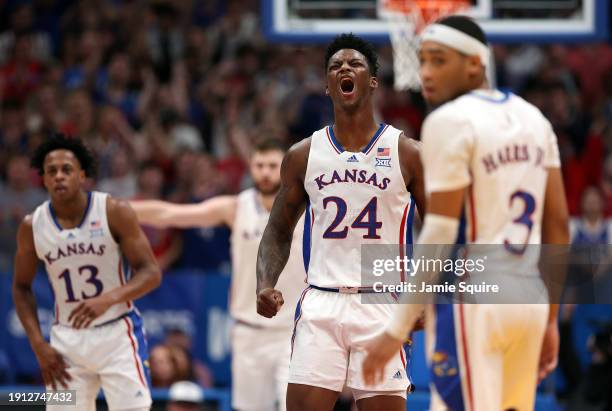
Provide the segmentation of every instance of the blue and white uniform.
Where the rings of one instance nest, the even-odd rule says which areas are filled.
[[[256,300],[256,264],[259,245],[270,214],[261,203],[256,189],[251,188],[241,192],[237,197],[236,211],[231,235],[232,267],[232,274],[230,296],[230,312],[235,322],[232,332],[232,407],[242,411],[260,411],[285,410],[288,373],[289,373],[290,344],[295,308],[301,293],[306,286],[301,246],[303,221],[299,221],[294,232],[290,256],[276,286],[283,293],[284,305],[274,318],[265,318],[257,313]]]
[[[296,316],[289,383],[304,384],[340,391],[345,384],[352,389],[357,399],[368,397],[374,392],[405,396],[409,381],[406,370],[406,357],[403,348],[387,366],[387,379],[377,386],[365,386],[362,380],[361,368],[364,355],[363,344],[382,330],[392,314],[393,297],[389,294],[371,296],[381,302],[377,304],[362,304],[361,295],[356,293],[359,288],[368,289],[373,284],[362,284],[361,272],[361,246],[369,244],[405,244],[412,241],[411,222],[415,212],[414,203],[405,185],[399,161],[398,142],[402,131],[382,123],[369,143],[361,152],[349,152],[344,150],[335,137],[332,127],[326,127],[312,134],[307,168],[304,182],[309,202],[306,210],[304,234],[304,256],[309,287],[302,294]]]
[[[122,285],[128,280],[129,269],[109,228],[107,216],[107,193],[91,192],[88,196],[87,209],[77,228],[63,229],[56,218],[51,202],[47,201],[38,207],[33,214],[34,242],[37,256],[44,263],[55,297],[55,322],[51,330],[51,345],[64,356],[69,366],[68,371],[72,378],[67,389],[76,390],[77,410],[95,410],[95,397],[102,386],[110,410],[148,407],[152,404],[149,389],[148,354],[145,336],[140,315],[131,302],[117,304],[112,306],[86,329],[74,329],[68,321],[69,313],[85,300],[96,297]],[[61,406],[49,406],[48,409],[59,410]],[[75,406],[66,406],[67,411]]]
[[[422,134],[422,156],[426,192],[446,192],[465,188],[467,192],[464,209],[464,222],[458,237],[470,244],[499,244],[488,258],[487,266],[494,262],[501,268],[510,267],[512,275],[505,279],[516,291],[545,297],[539,304],[489,304],[437,305],[428,307],[426,323],[428,356],[431,360],[432,394],[432,410],[446,409],[471,411],[512,409],[533,410],[539,357],[548,314],[548,300],[541,288],[532,286],[539,283],[538,258],[526,248],[528,244],[540,244],[544,201],[549,169],[561,167],[556,137],[550,124],[536,107],[515,95],[494,90],[478,90],[464,95],[439,107],[426,118]],[[473,272],[471,278],[476,283],[496,270],[489,269],[480,276]]]

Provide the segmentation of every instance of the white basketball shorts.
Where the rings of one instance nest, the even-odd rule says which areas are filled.
[[[303,293],[297,306],[290,367],[289,383],[309,385],[340,392],[345,384],[362,398],[364,392],[374,392],[378,395],[400,395],[406,399],[406,391],[410,384],[406,369],[407,365],[406,355],[402,347],[397,354],[385,367],[385,380],[374,386],[365,385],[362,378],[362,365],[365,355],[364,346],[371,339],[384,330],[393,312],[394,302],[390,294],[368,295],[368,302],[375,300],[379,303],[362,303],[362,294],[346,294],[319,290],[309,287]]]
[[[61,325],[54,325],[51,330],[50,344],[63,356],[68,365],[67,371],[72,378],[67,389],[76,391],[76,405],[54,406],[46,406],[49,411],[95,411],[95,398],[102,387],[108,407],[111,411],[150,407],[152,403],[149,387],[148,350],[141,317],[135,310],[125,316],[108,324],[85,329],[76,329]]]

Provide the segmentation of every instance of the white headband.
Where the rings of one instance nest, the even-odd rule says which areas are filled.
[[[443,44],[467,55],[475,55],[479,56],[482,64],[486,67],[489,62],[489,48],[478,40],[461,31],[443,24],[433,24],[426,27],[421,34],[421,42],[426,41],[432,41]]]

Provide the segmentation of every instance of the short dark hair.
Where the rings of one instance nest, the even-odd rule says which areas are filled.
[[[359,52],[364,55],[368,63],[369,69],[372,76],[376,76],[379,68],[378,59],[377,55],[372,44],[357,36],[352,33],[343,33],[334,38],[328,46],[325,57],[325,67],[326,71],[330,59],[337,51],[344,49],[351,49]]]
[[[39,175],[44,175],[44,162],[46,157],[50,152],[61,149],[71,151],[75,156],[79,162],[87,177],[92,177],[95,173],[95,160],[91,152],[79,138],[70,138],[60,133],[58,133],[51,136],[36,148],[31,160],[31,167],[38,170]]]
[[[260,152],[277,151],[286,152],[286,146],[280,140],[275,138],[268,137],[262,139],[257,142],[254,148],[254,152]]]
[[[470,17],[461,15],[451,15],[442,18],[436,21],[436,24],[442,24],[460,31],[474,38],[479,41],[485,45],[487,45],[487,41],[485,33],[475,20]]]

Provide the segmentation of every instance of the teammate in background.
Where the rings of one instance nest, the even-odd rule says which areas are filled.
[[[419,55],[423,94],[427,102],[437,108],[426,118],[422,133],[422,155],[428,199],[428,210],[418,244],[453,244],[456,238],[466,237],[468,243],[505,244],[509,267],[515,266],[527,244],[568,244],[568,215],[560,169],[560,161],[556,138],[551,126],[537,108],[514,94],[489,89],[486,85],[485,69],[490,51],[483,31],[473,20],[462,16],[449,16],[424,29]],[[557,306],[544,304],[479,305],[475,304],[440,304],[427,306],[426,325],[430,363],[438,370],[432,374],[432,409],[471,410],[533,410],[537,382],[555,369],[558,351]],[[400,304],[385,331],[370,343],[364,366],[364,377],[368,383],[376,383],[385,364],[396,352],[405,333],[409,331],[419,313],[417,304]],[[536,258],[533,265],[522,274],[539,276]],[[461,210],[466,210],[467,225],[460,231]],[[443,372],[445,367],[454,367],[454,372]],[[426,249],[417,247],[414,255]]]
[[[40,173],[50,198],[24,219],[18,230],[13,287],[14,304],[40,366],[47,389],[63,388],[75,391],[76,405],[48,406],[48,409],[95,410],[95,400],[101,385],[110,410],[149,410],[151,403],[148,380],[147,349],[140,315],[132,302],[160,285],[161,274],[147,240],[139,226],[134,212],[127,203],[110,198],[106,193],[84,191],[82,185],[93,170],[94,162],[89,151],[79,139],[68,139],[60,135],[43,142],[34,153],[31,163]],[[50,344],[45,341],[40,329],[32,287],[39,261],[43,261],[55,296],[55,322],[51,330]]]
[[[280,167],[285,150],[277,140],[267,139],[258,144],[250,162],[250,170],[255,186],[237,195],[219,196],[194,205],[175,204],[156,200],[132,202],[141,223],[162,227],[207,227],[226,225],[231,229],[232,279],[230,298],[230,312],[235,321],[232,336],[232,407],[239,410],[274,410],[276,402],[284,410],[289,367],[290,345],[294,310],[301,292],[305,287],[304,279],[305,275],[301,249],[301,230],[295,233],[296,238],[280,289],[284,292],[286,309],[282,314],[273,319],[263,318],[256,313],[256,283],[255,270],[258,247],[280,184]]]
[[[293,146],[286,155],[281,170],[281,186],[260,245],[257,268],[258,313],[270,318],[280,312],[284,296],[277,288],[277,282],[287,261],[294,228],[305,207],[304,249],[309,287],[303,292],[296,317],[287,401],[288,410],[331,410],[344,384],[351,389],[360,410],[404,410],[409,383],[404,350],[400,347],[396,350],[385,380],[373,387],[366,387],[361,376],[361,365],[365,354],[363,343],[381,331],[392,314],[392,295],[382,294],[379,304],[361,304],[361,293],[373,292],[371,284],[361,284],[361,246],[368,244],[394,244],[411,242],[411,226],[415,202],[420,212],[424,211],[424,196],[418,143],[404,136],[402,132],[386,124],[379,124],[374,120],[373,95],[377,87],[377,57],[371,45],[352,34],[344,34],[335,38],[328,47],[325,60],[326,92],[333,101],[335,124],[315,132],[312,136]]]

